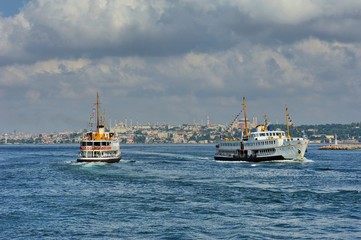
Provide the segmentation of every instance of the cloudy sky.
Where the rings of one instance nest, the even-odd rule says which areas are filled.
[[[132,119],[133,123],[168,123],[172,124],[202,122],[209,116],[211,122],[228,124],[242,107],[242,96],[247,97],[247,116],[262,118],[265,113],[271,122],[284,123],[284,106],[288,104],[291,117],[296,124],[347,123],[361,122],[361,1],[356,0],[187,0],[76,0],[13,0],[0,2],[0,134],[16,130],[22,132],[43,132],[85,129],[98,91],[104,108],[112,122]]]

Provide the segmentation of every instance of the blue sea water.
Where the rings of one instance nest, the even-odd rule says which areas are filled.
[[[78,145],[1,145],[0,152],[0,239],[7,239],[266,239],[361,239],[361,151],[320,151],[317,146],[310,146],[306,155],[307,160],[303,162],[270,163],[224,163],[213,161],[214,145],[122,145],[123,160],[118,164],[80,163],[75,162]]]

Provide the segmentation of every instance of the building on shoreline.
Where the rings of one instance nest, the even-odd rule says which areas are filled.
[[[198,123],[190,124],[172,125],[163,123],[164,124],[127,124],[127,122],[116,122],[110,130],[118,133],[121,140],[121,144],[159,144],[163,143],[182,144],[212,144],[218,142],[221,138],[240,138],[244,129],[244,123],[241,121],[235,121],[228,125],[218,124],[211,124],[208,120],[204,126]],[[328,144],[335,142],[335,134],[339,143],[357,143],[361,142],[361,123],[348,124],[304,125],[298,127],[292,135],[306,135],[311,143]],[[0,144],[69,144],[78,143],[86,129],[73,132],[71,131],[66,131],[55,133],[20,133],[16,131],[8,133],[2,133],[0,136]],[[248,121],[248,125],[253,128],[257,125],[257,121],[254,117],[252,121]],[[285,129],[285,125],[270,125],[275,129]]]

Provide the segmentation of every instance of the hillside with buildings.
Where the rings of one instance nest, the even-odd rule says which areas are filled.
[[[112,127],[111,130],[117,132],[120,138],[122,144],[159,144],[163,143],[176,144],[212,144],[218,141],[220,137],[227,138],[241,138],[244,127],[244,121],[234,121],[231,125],[215,124],[211,124],[208,122],[205,124],[184,124],[180,125],[158,124],[146,124],[128,125],[123,122],[119,122]],[[333,143],[336,137],[339,143],[357,143],[361,142],[361,123],[353,123],[349,124],[333,124],[311,125],[302,125],[295,127],[291,127],[291,136],[307,136],[311,143]],[[74,132],[44,133],[21,133],[16,131],[9,133],[3,133],[0,142],[10,144],[69,144],[78,143],[80,139],[86,130],[82,130]],[[273,129],[286,129],[285,125],[278,124],[269,126]],[[248,122],[248,126],[254,128],[258,122],[254,119]]]

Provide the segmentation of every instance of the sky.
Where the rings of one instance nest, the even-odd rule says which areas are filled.
[[[242,108],[242,97],[247,99],[247,117],[262,119],[265,114],[272,123],[285,123],[285,107],[287,103],[292,121],[297,125],[306,124],[349,123],[361,121],[361,15],[361,1],[357,0],[192,0],[76,0],[0,0],[0,133],[19,132],[49,132],[78,130],[87,128],[97,91],[99,92],[102,109],[106,111],[108,124],[122,121],[157,124],[162,123],[176,124],[205,122],[208,116],[211,123],[229,124]]]

